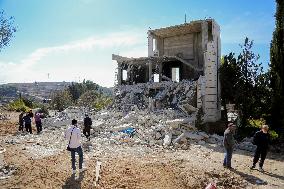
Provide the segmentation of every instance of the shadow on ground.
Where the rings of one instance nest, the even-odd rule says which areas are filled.
[[[81,183],[84,178],[84,176],[85,172],[81,172],[83,173],[80,173],[78,179],[75,174],[73,174],[68,178],[66,179],[65,183],[62,187],[62,189],[81,189]]]

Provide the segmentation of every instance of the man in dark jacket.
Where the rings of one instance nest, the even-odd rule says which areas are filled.
[[[268,133],[269,128],[267,125],[263,125],[261,129],[261,130],[256,132],[253,138],[253,144],[257,146],[256,150],[254,155],[253,164],[251,167],[251,169],[254,169],[256,165],[257,162],[259,161],[259,171],[263,172],[263,165],[267,154],[269,143],[270,137]],[[260,162],[259,159],[259,157],[260,158]]]
[[[89,140],[91,139],[89,138],[90,136],[90,130],[92,125],[92,121],[90,117],[86,114],[84,120],[84,126],[83,133],[87,138]]]
[[[31,134],[32,134],[31,119],[30,115],[28,114],[30,113],[26,113],[26,114],[23,118],[23,120],[25,124],[26,131],[30,133]]]
[[[225,155],[224,159],[223,166],[227,168],[231,168],[231,162],[233,150],[235,143],[233,135],[235,134],[235,131],[236,127],[233,123],[229,123],[227,128],[224,133],[224,137],[223,144],[225,148]]]
[[[23,131],[23,130],[24,124],[23,126],[24,122],[23,120],[24,114],[24,112],[21,112],[19,116],[19,131]]]
[[[33,110],[29,110],[28,116],[29,115],[31,119],[32,120],[34,116],[34,115],[32,111]]]

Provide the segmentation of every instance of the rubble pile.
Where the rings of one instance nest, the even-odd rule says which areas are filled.
[[[121,111],[130,111],[136,108],[141,110],[148,109],[152,110],[156,109],[173,108],[180,108],[186,111],[189,109],[183,108],[183,105],[187,104],[188,105],[196,104],[196,89],[197,85],[196,81],[184,80],[180,82],[165,81],[158,83],[154,82],[142,83],[134,85],[121,85],[116,87],[114,91],[115,97],[114,102],[111,109],[115,109]]]
[[[85,113],[91,114],[90,111],[82,107],[69,107],[64,110],[65,111],[59,112],[51,112],[49,113],[50,117],[43,119],[43,126],[63,126],[68,125],[70,124],[72,119],[76,119],[80,121],[81,122],[83,121]]]
[[[77,119],[82,126],[84,115],[87,111],[93,121],[94,138],[109,144],[125,144],[134,145],[136,144],[150,146],[162,146],[167,147],[171,146],[185,148],[191,143],[202,144],[208,143],[221,145],[223,138],[217,135],[207,135],[206,133],[198,131],[195,126],[197,119],[198,109],[196,108],[197,100],[196,94],[197,88],[197,81],[184,80],[180,82],[164,81],[159,83],[153,82],[144,83],[132,85],[121,85],[116,87],[115,92],[115,97],[112,106],[107,109],[94,114],[84,108],[74,107],[70,107],[62,112],[57,112],[51,113],[51,117],[47,118],[43,120],[43,126],[46,127],[54,126],[59,127],[70,124],[72,119]],[[37,146],[33,148],[36,150],[41,147]],[[46,152],[53,151],[51,149]]]
[[[99,137],[108,138],[114,143],[118,143],[129,142],[137,144],[144,144],[152,146],[156,144],[163,145],[165,136],[170,134],[175,137],[180,135],[187,130],[193,130],[195,129],[194,125],[195,117],[194,115],[186,117],[184,115],[182,112],[172,109],[165,109],[162,111],[156,111],[151,113],[147,110],[141,110],[131,111],[127,113],[120,112],[116,111],[103,111],[96,114],[93,118],[94,119],[93,126],[95,132]]]
[[[64,138],[64,133],[67,127],[66,126],[62,126],[60,127],[52,127],[44,128],[43,133],[41,134],[30,134],[27,132],[18,132],[15,136],[11,138],[10,136],[3,137],[0,141],[0,143],[4,143],[7,146],[20,146],[22,151],[27,153],[28,154],[33,158],[31,159],[39,159],[45,157],[51,156],[59,153],[64,149],[66,148],[66,142]]]
[[[238,144],[238,147],[239,149],[248,151],[253,152],[256,150],[256,145],[255,145],[252,143],[253,137],[249,138],[244,138],[240,144]]]
[[[85,112],[88,112],[93,121],[94,137],[106,143],[115,144],[128,144],[133,145],[137,144],[151,146],[171,146],[185,148],[188,144],[193,142],[199,144],[211,143],[221,145],[223,138],[217,135],[210,136],[203,132],[198,132],[195,126],[198,110],[196,107],[196,99],[197,81],[184,80],[180,82],[164,81],[159,83],[153,82],[144,83],[133,85],[121,85],[116,87],[114,102],[112,106],[95,114],[90,113],[82,108],[74,107],[70,107],[62,112],[56,112],[52,114],[50,118],[44,119],[43,125],[47,127],[54,126],[62,126],[70,124],[72,119],[77,119],[82,126],[82,124]]]
[[[131,145],[138,144],[150,146],[170,146],[181,147],[193,142],[200,144],[204,144],[208,142],[221,145],[223,138],[222,136],[214,135],[208,135],[204,132],[197,131],[195,124],[197,111],[187,115],[180,111],[173,109],[162,109],[164,110],[156,111],[142,110],[130,111],[126,113],[113,110],[105,110],[100,112],[93,116],[93,128],[95,137],[103,139],[107,142],[117,144],[129,144]]]
[[[158,83],[154,82],[142,83],[134,85],[121,85],[116,87],[114,91],[115,96],[113,105],[108,110],[100,112],[93,116],[94,124],[94,129],[99,136],[105,138],[109,138],[111,143],[120,143],[143,144],[151,146],[158,145],[162,145],[167,146],[171,144],[173,139],[174,139],[185,132],[191,130],[195,130],[196,108],[189,104],[194,104],[196,86],[196,82],[187,80],[179,82],[165,81]],[[192,112],[185,112],[190,109]]]

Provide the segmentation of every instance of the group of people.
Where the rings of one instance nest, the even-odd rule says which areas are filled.
[[[39,113],[34,114],[31,109],[30,111],[25,113],[26,112],[21,112],[19,116],[19,131],[24,131],[24,127],[26,131],[27,132],[31,134],[32,134],[32,125],[33,119],[34,119],[36,126],[38,135],[42,130],[42,127],[41,114]]]
[[[259,171],[264,172],[263,168],[264,162],[265,161],[268,150],[268,149],[270,138],[268,131],[269,129],[268,125],[263,125],[260,131],[257,131],[254,135],[252,143],[257,146],[255,151],[252,165],[249,169],[254,169],[255,168],[257,163],[259,162]],[[223,162],[223,166],[227,168],[231,169],[231,162],[233,151],[235,144],[234,136],[236,128],[237,127],[233,123],[229,123],[227,128],[224,133],[224,138],[223,143],[225,150],[225,157]]]

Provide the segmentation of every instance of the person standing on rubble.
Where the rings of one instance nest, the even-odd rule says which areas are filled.
[[[23,117],[23,120],[25,124],[26,131],[30,133],[31,134],[32,134],[32,130],[31,121],[32,121],[30,117],[29,113],[25,113],[27,114]]]
[[[231,161],[233,152],[234,144],[235,146],[234,136],[236,128],[236,127],[233,123],[229,123],[227,128],[224,133],[224,138],[223,143],[225,150],[225,155],[223,163],[223,166],[230,169],[231,168]]]
[[[42,124],[41,119],[40,115],[41,117],[40,113],[36,113],[35,116],[35,122],[37,130],[38,135],[42,130]]]
[[[24,112],[21,112],[19,116],[19,131],[23,131],[24,123],[23,116],[24,118]]]
[[[269,133],[268,132],[269,128],[268,125],[263,125],[261,129],[261,130],[256,132],[253,138],[253,144],[257,146],[257,148],[256,148],[253,160],[253,165],[249,168],[253,169],[256,167],[256,163],[259,161],[259,171],[264,172],[263,167],[264,162],[267,154],[269,145],[270,137]],[[260,162],[259,159],[259,157],[260,158]]]
[[[28,114],[31,119],[31,122],[34,116],[33,111],[32,113],[32,109],[31,111],[30,109]]]
[[[90,142],[90,132],[92,124],[92,121],[90,117],[86,114],[85,115],[84,121],[84,125],[83,134],[85,135]]]
[[[75,166],[76,161],[75,157],[75,153],[78,153],[79,157],[79,171],[80,173],[84,171],[84,170],[82,166],[83,162],[83,151],[81,145],[81,132],[77,125],[77,120],[74,119],[73,118],[71,127],[68,128],[65,133],[65,139],[70,141],[68,145],[70,149],[71,155],[72,170],[72,174],[75,174],[76,172],[76,164]]]

